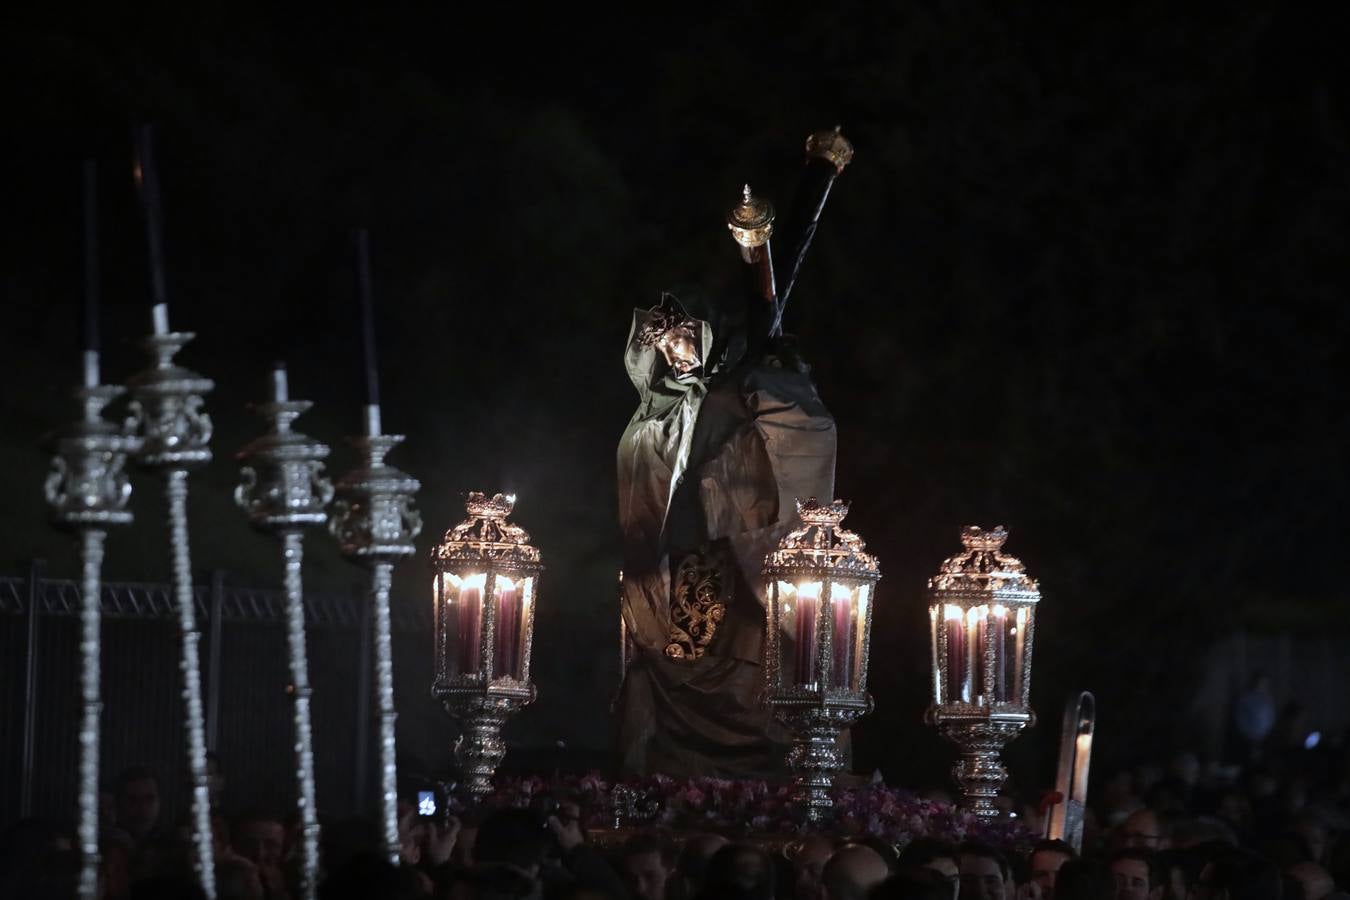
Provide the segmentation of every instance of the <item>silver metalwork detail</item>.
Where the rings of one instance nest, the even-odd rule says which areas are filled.
[[[866,689],[874,588],[881,575],[878,560],[866,552],[862,538],[840,525],[850,509],[847,503],[837,500],[823,506],[814,498],[796,502],[801,525],[788,533],[766,559],[763,573],[768,601],[765,649],[766,701],[795,738],[786,761],[795,774],[795,801],[804,809],[809,822],[820,822],[832,806],[831,791],[836,775],[846,763],[838,744],[838,735],[872,710],[873,702]],[[816,644],[814,672],[795,672],[794,680],[785,680],[782,658],[785,608],[779,585],[805,582],[819,582],[820,607],[813,633]],[[844,683],[836,683],[834,667],[835,619],[832,608],[835,585],[845,590],[851,604],[866,603],[859,617],[854,606],[856,638],[845,636],[845,641],[856,642],[857,664],[846,674]]]
[[[186,507],[188,470],[204,465],[212,459],[208,443],[212,433],[211,421],[204,411],[203,395],[213,390],[214,382],[174,363],[174,356],[195,336],[188,332],[152,334],[143,344],[153,357],[152,367],[128,380],[132,398],[128,427],[141,439],[135,455],[138,463],[165,475],[175,602],[179,615],[184,706],[192,800],[192,839],[196,876],[208,900],[217,898],[208,788],[199,652],[200,635],[196,625]]]
[[[961,532],[963,551],[945,560],[938,575],[928,581],[934,700],[927,717],[940,733],[959,747],[959,758],[952,771],[961,790],[963,807],[982,817],[998,817],[995,801],[1007,775],[999,759],[1003,747],[1036,719],[1029,703],[1036,605],[1040,599],[1039,589],[1019,559],[1001,552],[1008,533],[1001,526],[989,531],[970,525]]]
[[[412,503],[421,483],[385,462],[385,456],[405,437],[374,433],[351,441],[363,454],[362,465],[339,480],[329,528],[346,557],[370,568],[369,597],[372,607],[374,686],[378,725],[378,763],[380,775],[380,809],[382,838],[386,857],[396,865],[399,859],[398,808],[396,754],[396,712],[394,700],[390,597],[393,563],[415,552],[414,540],[422,528],[421,518]]]
[[[325,524],[327,517],[325,510],[335,491],[323,470],[329,447],[291,428],[296,418],[313,406],[309,401],[291,400],[284,394],[284,370],[278,370],[277,396],[270,402],[257,406],[256,411],[271,423],[271,429],[237,454],[249,464],[241,469],[241,480],[234,497],[256,528],[280,534],[283,546],[284,580],[299,812],[301,829],[300,892],[303,900],[316,898],[319,868],[319,832],[314,771],[302,569],[303,553],[302,527]]]
[[[492,791],[491,779],[507,748],[499,735],[505,720],[535,700],[537,691],[529,676],[538,578],[543,569],[540,551],[530,544],[528,532],[507,520],[514,507],[515,496],[472,492],[466,498],[467,519],[450,529],[432,552],[432,564],[436,574],[437,629],[436,664],[432,695],[439,699],[448,713],[463,723],[464,730],[454,750],[462,772],[462,780],[471,796],[480,800]],[[481,616],[478,634],[478,667],[472,671],[450,672],[447,641],[449,603],[443,593],[447,574],[477,573],[485,578],[479,597]],[[497,604],[493,601],[499,576],[520,579],[522,612],[519,666],[512,672],[494,672],[497,643]]]

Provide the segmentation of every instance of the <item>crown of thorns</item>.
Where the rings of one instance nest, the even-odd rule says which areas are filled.
[[[649,316],[647,321],[638,332],[637,339],[640,346],[649,347],[657,345],[665,334],[671,330],[680,327],[694,328],[694,321],[680,307],[672,294],[663,294],[660,303],[649,311]]]

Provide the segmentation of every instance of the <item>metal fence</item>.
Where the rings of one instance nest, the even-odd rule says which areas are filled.
[[[26,577],[0,577],[0,824],[28,814],[70,818],[74,808],[79,699],[78,584],[71,580],[47,578],[35,564]],[[214,573],[210,583],[194,588],[198,619],[202,632],[207,744],[222,759],[228,806],[287,809],[295,802],[283,593],[231,585],[224,573]],[[110,583],[103,588],[103,729],[100,766],[106,781],[130,765],[147,765],[158,774],[168,817],[185,811],[186,762],[176,617],[169,585]],[[356,586],[350,594],[306,594],[307,636],[313,694],[314,742],[320,809],[333,816],[368,811],[373,795],[369,606]],[[448,750],[453,728],[430,704],[430,615],[424,604],[400,604],[396,597],[392,609],[401,755],[417,759]]]

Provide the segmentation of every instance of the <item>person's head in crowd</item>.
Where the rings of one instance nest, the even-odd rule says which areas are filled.
[[[1301,887],[1304,900],[1325,900],[1336,890],[1336,886],[1329,872],[1316,862],[1308,861],[1302,861],[1289,867],[1286,874]]]
[[[158,826],[161,810],[159,784],[155,775],[147,768],[138,766],[126,769],[116,779],[114,791],[117,826],[138,843],[147,839]]]
[[[822,877],[824,867],[835,849],[834,841],[822,834],[812,833],[804,836],[796,845],[791,858],[793,871],[795,900],[822,900],[824,892]]]
[[[1011,872],[1006,858],[991,847],[980,843],[970,842],[959,847],[958,860],[961,900],[1004,900],[1006,885],[1010,883]]]
[[[1240,789],[1226,790],[1219,797],[1216,809],[1216,816],[1231,826],[1240,839],[1251,834],[1254,815],[1251,802],[1247,794]]]
[[[1043,900],[1054,900],[1056,880],[1059,869],[1067,862],[1078,857],[1073,847],[1063,840],[1043,840],[1034,845],[1028,860],[1028,876],[1029,882],[1037,885]]]
[[[709,861],[704,889],[700,896],[709,900],[771,900],[775,896],[773,863],[766,852],[753,844],[743,843],[731,843],[717,851]]]
[[[899,870],[898,853],[893,844],[876,835],[865,834],[848,838],[843,844],[848,845],[855,845],[868,847],[876,852],[886,864],[889,874],[893,874]]]
[[[1163,886],[1161,900],[1187,900],[1192,886],[1197,883],[1206,860],[1204,855],[1192,849],[1173,848],[1154,855],[1154,865]]]
[[[1142,808],[1133,812],[1121,823],[1115,835],[1115,846],[1119,849],[1127,848],[1154,851],[1166,849],[1171,845],[1171,832],[1162,816],[1151,808]]]
[[[674,846],[667,840],[652,834],[640,834],[629,839],[619,851],[619,863],[620,873],[635,900],[667,900],[667,885],[676,870],[676,855]]]
[[[960,882],[957,850],[953,845],[939,840],[928,838],[919,838],[906,845],[899,856],[898,864],[902,869],[913,868],[921,868],[935,872],[949,884],[951,897],[956,897]]]
[[[1293,825],[1293,831],[1302,838],[1306,845],[1312,862],[1323,864],[1328,860],[1329,838],[1329,830],[1323,817],[1315,813],[1309,811],[1299,814],[1295,819]]]
[[[1201,774],[1202,768],[1200,761],[1196,754],[1190,751],[1181,751],[1174,755],[1168,766],[1168,777],[1175,780],[1189,790],[1194,788],[1198,782]]]
[[[952,900],[953,895],[951,886],[943,876],[931,869],[902,867],[898,872],[873,889],[868,896],[869,900]]]
[[[536,816],[528,810],[507,809],[493,812],[483,820],[478,830],[475,848],[476,863],[508,866],[532,878],[537,876],[548,850],[550,838],[549,832],[539,822]]]
[[[346,861],[341,867],[329,871],[318,889],[319,900],[410,900],[420,900],[427,896],[414,868],[394,866],[380,854],[359,854]]]
[[[709,863],[714,854],[731,842],[719,834],[693,834],[683,844],[677,862],[678,875],[682,883],[682,896],[688,898],[696,896],[703,890]]]
[[[260,867],[279,867],[284,860],[286,849],[286,833],[281,817],[263,810],[250,810],[237,817],[230,831],[230,843],[238,855]]]
[[[1193,896],[1199,900],[1282,900],[1283,892],[1281,873],[1272,863],[1252,853],[1241,850],[1231,850],[1206,864],[1194,889]]]
[[[1116,895],[1115,882],[1108,868],[1099,862],[1079,859],[1066,861],[1057,874],[1055,900],[1114,900]],[[967,900],[963,891],[960,900]]]
[[[1173,825],[1171,831],[1171,846],[1183,849],[1206,848],[1215,845],[1225,845],[1236,848],[1238,841],[1236,835],[1227,823],[1212,817],[1201,816],[1180,820]]]
[[[822,880],[827,900],[865,900],[872,889],[884,882],[891,873],[886,861],[876,850],[861,844],[848,844],[835,851],[823,869]]]
[[[1115,885],[1115,900],[1158,900],[1162,893],[1164,880],[1162,873],[1157,869],[1153,855],[1147,851],[1127,848],[1114,853],[1109,861],[1108,866]]]
[[[240,856],[232,855],[217,859],[216,868],[217,900],[265,900],[264,887],[256,865]]]

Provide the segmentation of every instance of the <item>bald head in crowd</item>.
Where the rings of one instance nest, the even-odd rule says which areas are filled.
[[[868,847],[859,845],[847,845],[835,852],[823,868],[822,880],[827,900],[865,900],[871,890],[885,881],[890,873],[886,862],[880,854]]]

